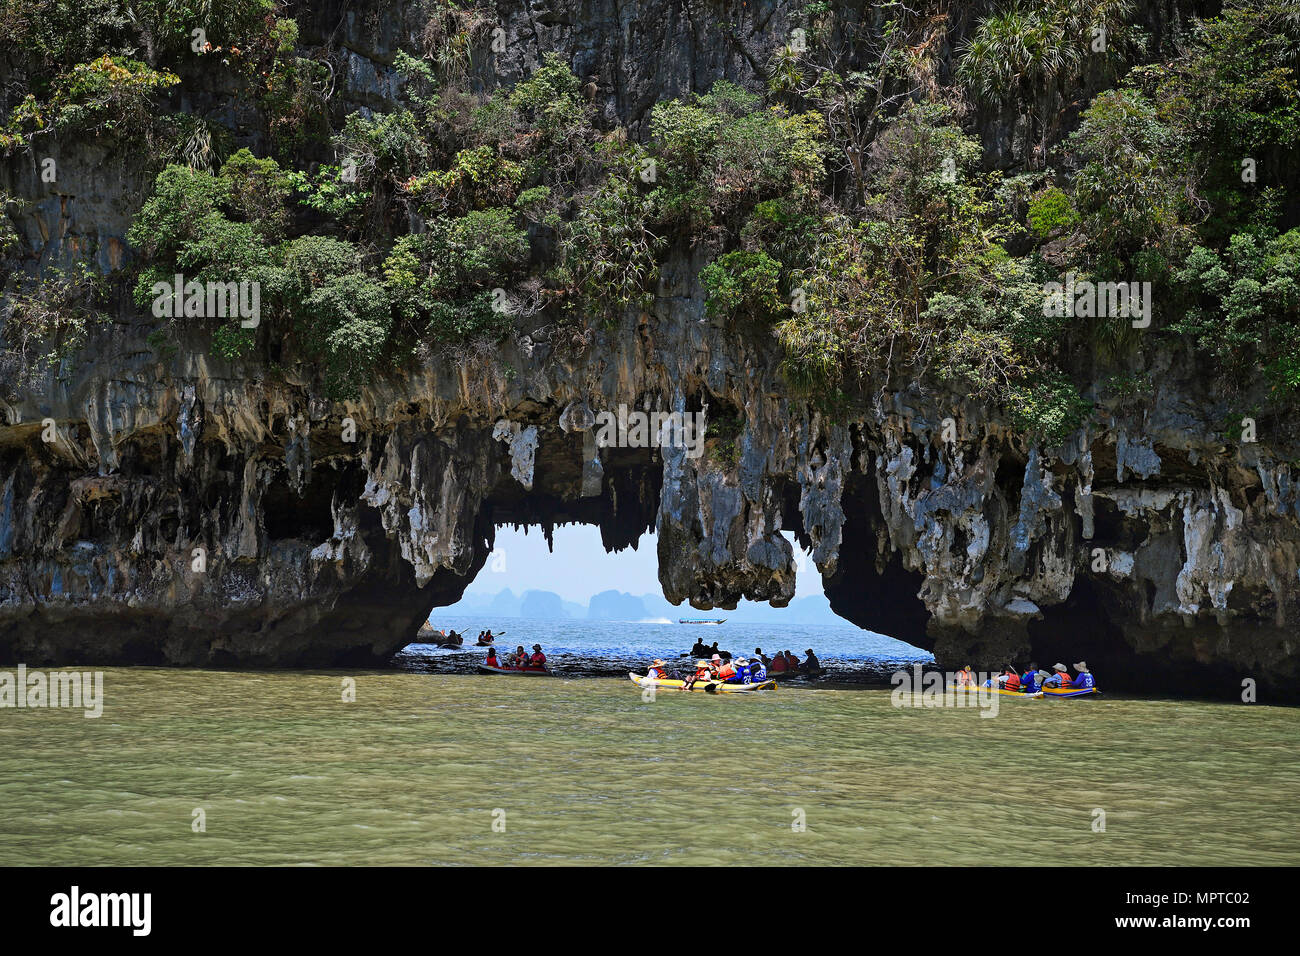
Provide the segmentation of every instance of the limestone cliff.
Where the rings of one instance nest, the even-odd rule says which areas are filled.
[[[784,606],[795,594],[789,530],[812,551],[834,609],[851,622],[933,650],[945,665],[1088,659],[1112,688],[1146,686],[1233,695],[1248,676],[1278,695],[1294,696],[1300,672],[1293,633],[1300,616],[1300,502],[1290,474],[1298,449],[1280,426],[1251,443],[1217,438],[1230,403],[1202,387],[1195,361],[1166,349],[1144,370],[1155,385],[1142,398],[1109,401],[1061,446],[1047,447],[1014,429],[1007,416],[939,383],[916,387],[882,361],[859,396],[832,411],[788,388],[772,337],[705,312],[701,250],[669,251],[651,304],[578,342],[545,321],[524,322],[498,350],[437,349],[372,382],[357,401],[327,402],[306,371],[214,359],[197,338],[171,356],[145,344],[153,324],[126,307],[74,358],[0,402],[0,659],[31,662],[308,665],[380,661],[410,641],[432,608],[454,602],[486,561],[498,525],[598,523],[607,549],[623,549],[654,529],[665,596],[704,609],[760,599]],[[776,29],[721,3],[721,24],[697,19],[701,5],[556,4],[513,10],[505,20],[512,53],[498,70],[506,84],[544,49],[562,49],[580,73],[601,76],[602,107],[632,131],[654,101],[721,76],[753,78],[746,33]],[[6,185],[35,200],[20,222],[37,267],[88,256],[106,270],[117,266],[140,187],[129,162],[90,145],[61,144],[59,187],[40,193],[33,156],[10,160]],[[379,105],[392,94],[391,60],[400,19],[381,9],[362,16],[328,4],[301,16],[305,35],[332,33],[349,66],[339,80],[350,103]],[[619,408],[698,412],[739,425],[693,460],[680,449],[597,449],[591,438],[597,412]],[[784,5],[758,5],[780,19]]]

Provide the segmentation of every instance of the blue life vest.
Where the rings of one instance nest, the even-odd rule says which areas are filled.
[[[1039,689],[1037,682],[1037,673],[1034,671],[1029,671],[1021,676],[1022,690],[1026,693],[1036,693]]]
[[[761,682],[766,680],[767,675],[766,668],[760,659],[750,666],[751,678],[752,682]]]
[[[1094,686],[1093,676],[1089,673],[1081,673],[1074,678],[1073,685],[1080,688],[1090,688]]]
[[[750,683],[750,677],[749,669],[747,665],[737,665],[735,668],[736,672],[735,676],[728,682],[745,683]]]

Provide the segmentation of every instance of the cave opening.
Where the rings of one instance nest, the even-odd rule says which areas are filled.
[[[433,607],[428,617],[431,631],[457,632],[464,644],[456,648],[441,647],[428,629],[416,645],[432,655],[476,655],[471,667],[487,650],[473,646],[483,629],[505,638],[498,645],[504,654],[538,643],[563,672],[597,675],[628,672],[658,657],[676,666],[690,660],[697,640],[737,656],[788,650],[802,659],[809,648],[838,675],[854,681],[883,681],[903,662],[930,660],[929,652],[860,627],[836,613],[824,592],[821,575],[792,528],[780,532],[794,550],[797,585],[794,599],[784,608],[742,598],[733,609],[698,610],[686,602],[674,606],[664,595],[659,576],[658,538],[653,527],[644,527],[618,549],[608,548],[609,533],[592,522],[572,521],[548,524],[518,520],[526,513],[514,506],[495,510],[516,520],[487,528],[491,548],[477,574],[454,603]],[[410,647],[398,659],[408,660],[418,649]]]

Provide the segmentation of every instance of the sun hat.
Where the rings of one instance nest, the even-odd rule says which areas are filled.
[[[534,644],[533,647],[534,650],[541,651],[542,649],[541,645],[539,644]]]
[[[1063,673],[1067,673],[1067,669],[1065,665],[1061,663],[1053,664],[1053,670]]]
[[[1086,662],[1081,661],[1073,665],[1076,670],[1082,672],[1088,672],[1088,668]]]
[[[721,661],[721,658],[719,654],[713,654],[711,660],[714,661]]]

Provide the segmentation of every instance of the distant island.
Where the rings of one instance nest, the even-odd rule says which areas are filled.
[[[530,589],[518,594],[508,588],[496,592],[467,592],[457,604],[435,609],[430,619],[436,619],[438,615],[483,615],[553,620],[559,619],[640,622],[677,622],[683,613],[692,618],[699,615],[690,605],[675,606],[659,595],[651,593],[636,595],[615,590],[607,590],[591,596],[586,604],[568,600],[551,591]],[[735,622],[759,623],[849,624],[832,611],[824,593],[794,599],[787,608],[775,608],[765,603],[742,602],[733,610],[719,610],[716,616]]]

